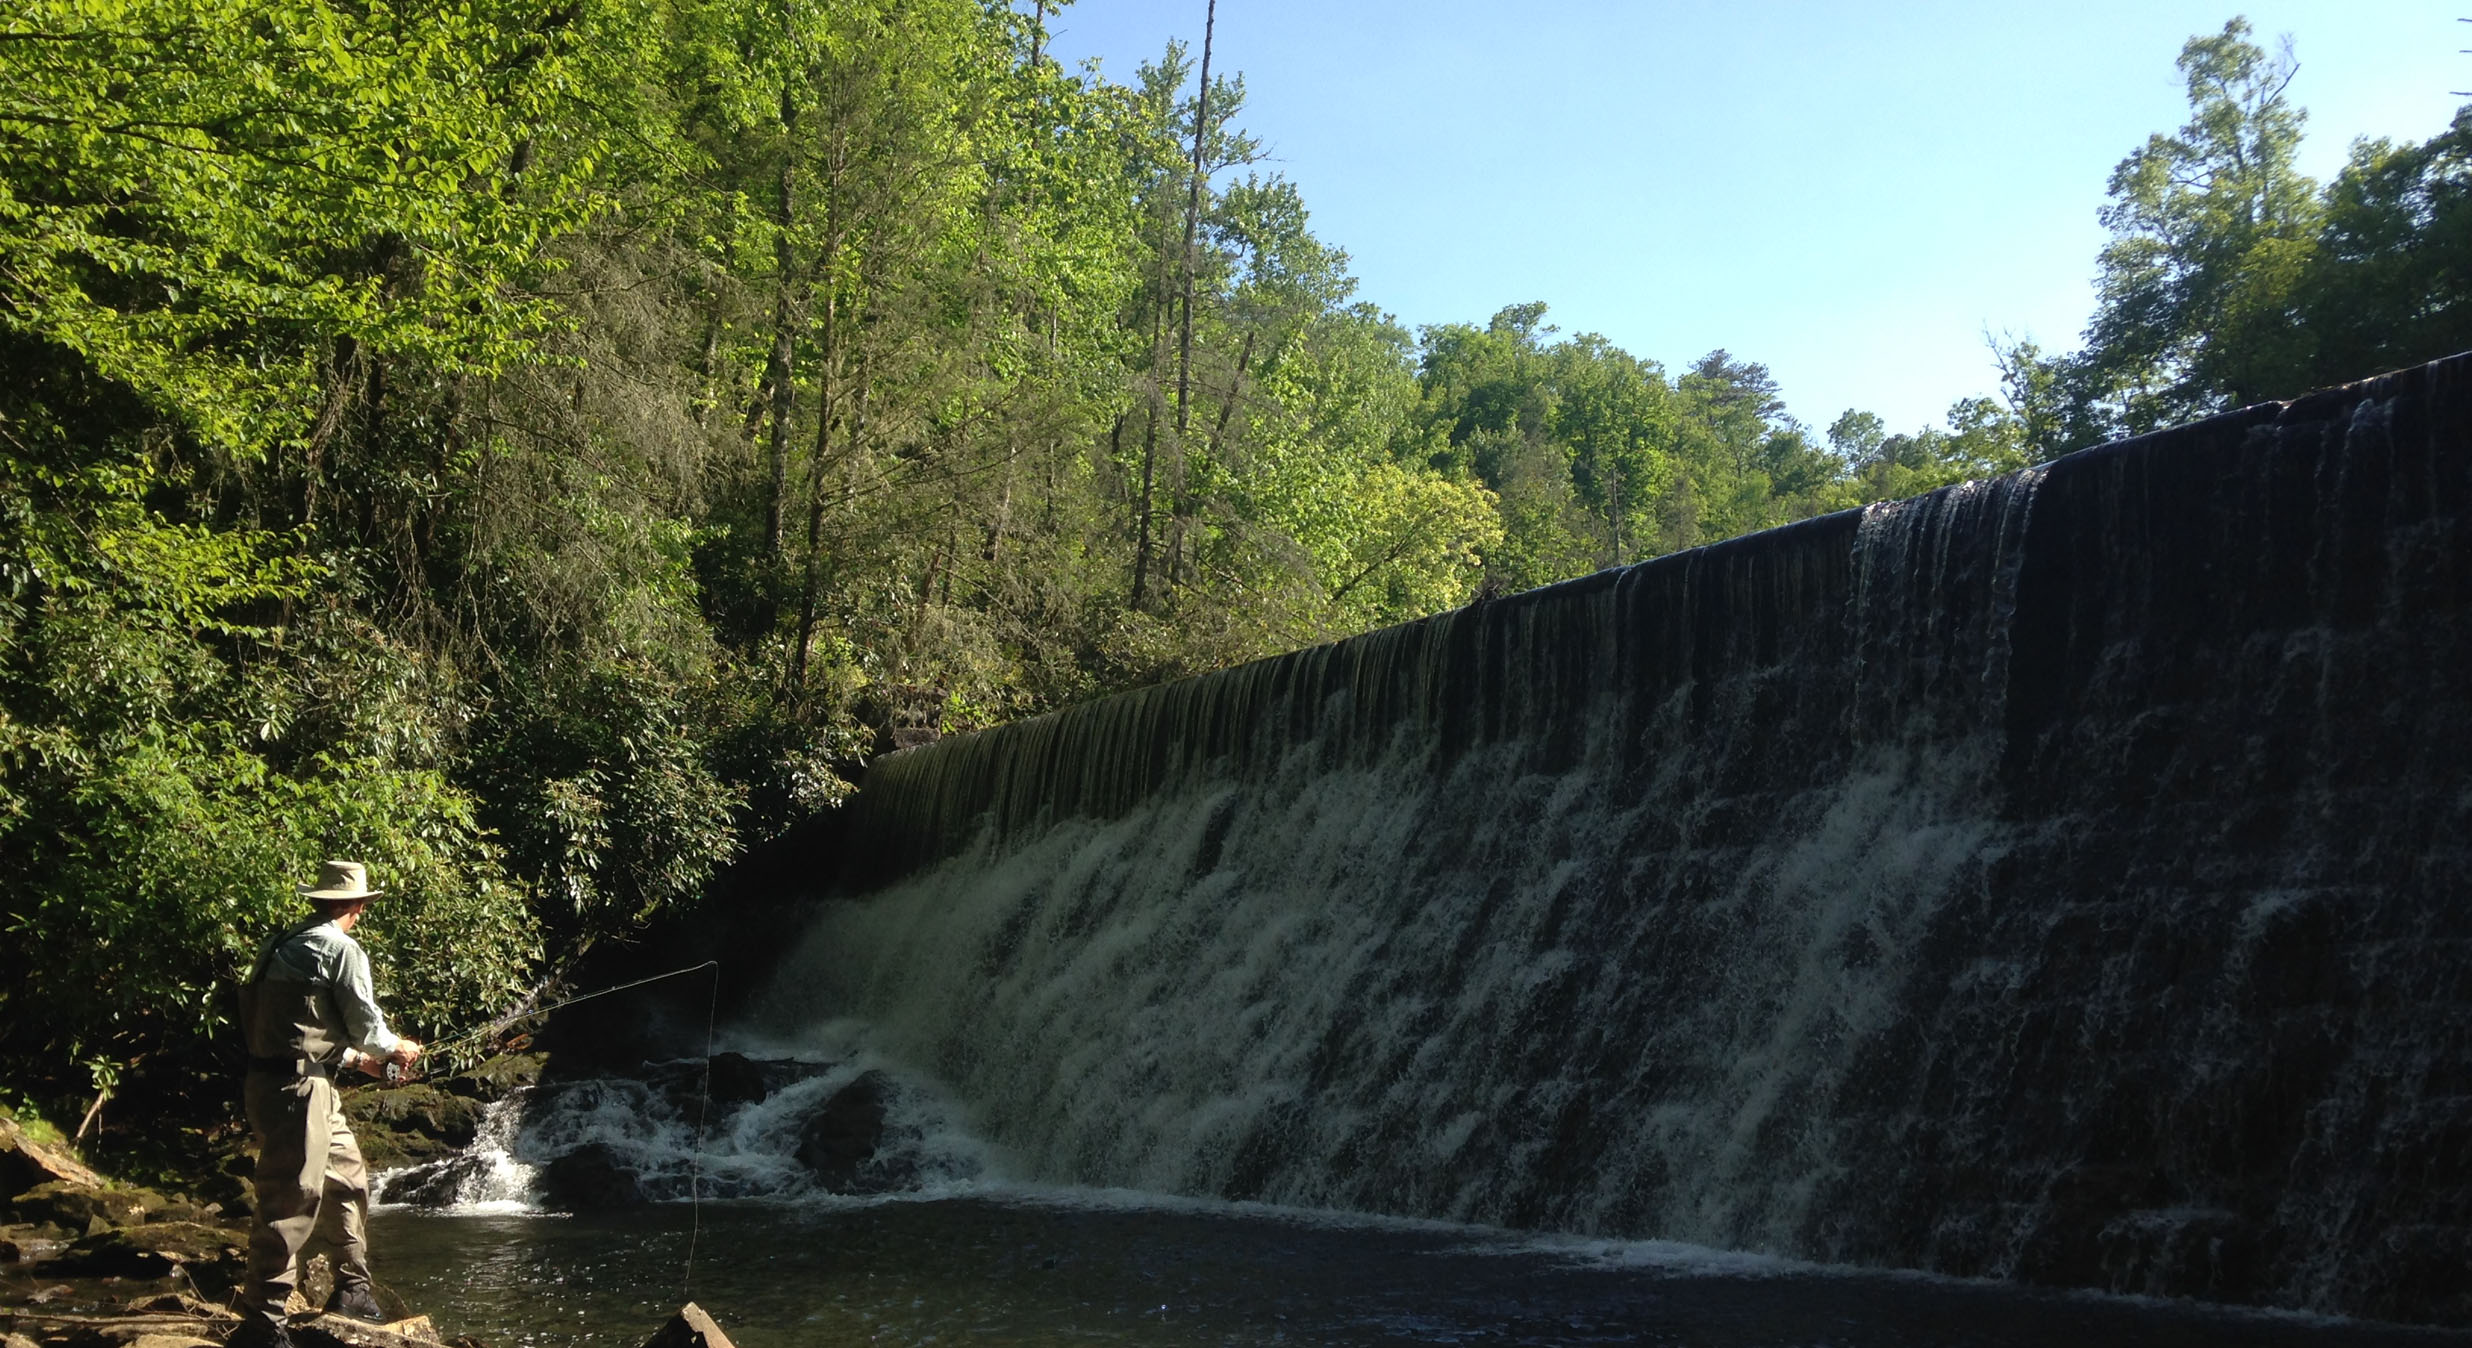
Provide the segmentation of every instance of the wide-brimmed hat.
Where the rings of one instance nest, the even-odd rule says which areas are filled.
[[[355,861],[330,860],[323,863],[318,880],[314,885],[302,885],[298,890],[302,898],[318,901],[345,901],[366,899],[379,896],[385,891],[368,888],[365,865]]]

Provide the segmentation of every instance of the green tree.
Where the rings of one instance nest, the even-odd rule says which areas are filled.
[[[2174,136],[2157,135],[2114,170],[2103,219],[2114,235],[2101,256],[2098,309],[2088,334],[2102,377],[2120,403],[2123,428],[2135,433],[2257,399],[2288,385],[2308,356],[2291,320],[2292,296],[2313,252],[2319,216],[2314,183],[2294,167],[2306,114],[2284,97],[2297,66],[2288,44],[2275,56],[2249,41],[2247,20],[2234,18],[2215,36],[2190,39],[2177,61],[2188,91],[2192,119]]]
[[[1602,524],[1601,566],[1620,566],[1658,551],[1654,504],[1669,491],[1674,468],[1670,455],[1675,432],[1669,389],[1660,370],[1627,354],[1597,334],[1584,334],[1554,348],[1558,369],[1548,430],[1568,448],[1574,495]]]
[[[1199,68],[1179,43],[1123,85],[1045,56],[1047,6],[947,0],[489,0],[449,7],[311,0],[17,0],[0,35],[0,565],[0,1069],[50,1090],[197,1068],[234,974],[309,864],[340,851],[371,861],[395,893],[369,929],[414,1027],[454,1024],[700,896],[738,849],[844,797],[879,750],[1434,612],[1491,587],[1538,585],[1822,509],[1851,490],[1840,459],[1787,419],[1765,369],[1718,354],[1679,379],[1591,334],[1561,340],[1537,302],[1411,336],[1368,303],[1292,182],[1255,170],[1241,78]],[[1935,473],[1978,459],[1954,430],[1909,457]]]
[[[2273,55],[2251,41],[2248,21],[2234,17],[2218,34],[2190,38],[2178,57],[2192,115],[2175,135],[2156,134],[2114,168],[2102,217],[2112,236],[2099,256],[2098,301],[2081,353],[2056,359],[2014,344],[2001,354],[2012,401],[2046,456],[2124,434],[2136,434],[2305,387],[2314,365],[2310,331],[2295,312],[2318,246],[2322,212],[2313,182],[2295,167],[2306,114],[2285,97],[2297,65],[2288,43]]]
[[[99,1080],[189,1054],[223,1019],[225,989],[264,930],[294,907],[289,885],[325,855],[359,853],[388,875],[398,897],[371,937],[410,955],[392,990],[411,1024],[436,1026],[499,1002],[526,977],[538,948],[526,906],[455,767],[458,673],[431,642],[439,499],[470,446],[401,432],[398,416],[528,360],[557,317],[536,286],[555,269],[547,248],[601,208],[593,167],[613,128],[569,100],[616,77],[644,16],[620,4],[592,8],[244,6],[197,0],[104,6],[44,2],[13,5],[0,51],[0,343],[13,374],[0,400],[0,703],[0,865],[8,871],[1,1050],[45,1080],[80,1062]],[[391,632],[367,616],[390,608],[402,622]]]
[[[1945,429],[1928,427],[1910,434],[1889,434],[1879,416],[1851,408],[1829,427],[1828,438],[1833,454],[1851,473],[1842,489],[1861,501],[1901,499],[1961,481],[1991,478],[2025,467],[2029,463],[2024,423],[1993,399],[1979,397],[1959,400],[1948,411]]]
[[[1241,416],[1243,455],[1231,463],[1225,530],[1210,559],[1240,576],[1240,595],[1280,613],[1279,626],[1267,634],[1280,646],[1325,639],[1421,616],[1465,602],[1481,579],[1483,554],[1501,541],[1493,495],[1482,486],[1440,474],[1400,429],[1417,402],[1408,334],[1368,305],[1328,311],[1288,332],[1266,358]]]
[[[2371,139],[2354,144],[2348,164],[2325,193],[2323,233],[2301,290],[2300,321],[2311,336],[2315,365],[2305,378],[2312,387],[2338,383],[2472,348],[2472,107],[2466,107],[2443,133],[2418,146]]]
[[[1663,513],[1664,537],[1669,548],[1689,547],[1810,514],[1809,504],[1793,505],[1786,500],[1814,473],[1800,429],[1787,414],[1779,386],[1764,364],[1738,360],[1722,348],[1701,357],[1677,382],[1679,411],[1676,453],[1681,463],[1680,480]],[[1791,474],[1783,494],[1772,466]]]

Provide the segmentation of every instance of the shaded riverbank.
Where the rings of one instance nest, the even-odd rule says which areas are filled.
[[[133,1184],[91,1166],[47,1124],[0,1111],[0,1325],[8,1348],[101,1348],[123,1344],[176,1348],[218,1344],[238,1322],[231,1300],[244,1274],[251,1203],[248,1151],[235,1133],[222,1129],[223,1144],[200,1154],[193,1168],[154,1186]],[[384,1168],[434,1159],[468,1145],[487,1104],[537,1079],[544,1059],[536,1054],[496,1058],[468,1072],[386,1089],[365,1084],[345,1091],[346,1112],[373,1167]],[[323,1319],[294,1331],[307,1348],[330,1348],[339,1343],[389,1345],[435,1339],[426,1323],[409,1325],[411,1337]],[[304,1315],[325,1297],[324,1263],[315,1260],[294,1309]]]

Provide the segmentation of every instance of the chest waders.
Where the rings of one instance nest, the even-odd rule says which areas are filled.
[[[283,977],[272,953],[300,935],[296,932],[279,939],[260,960],[242,994],[242,1023],[249,1059],[243,1099],[256,1146],[255,1203],[242,1299],[244,1310],[279,1325],[305,1257],[323,1251],[329,1255],[338,1290],[367,1287],[370,1277],[366,1256],[367,1168],[343,1113],[334,1079],[346,1044],[330,986]]]

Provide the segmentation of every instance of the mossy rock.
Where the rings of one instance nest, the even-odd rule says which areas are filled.
[[[54,1224],[75,1231],[132,1224],[144,1220],[147,1196],[140,1191],[112,1189],[71,1181],[41,1183],[10,1200],[9,1207],[19,1221]]]
[[[254,1205],[255,1153],[244,1139],[217,1150],[213,1170],[195,1177],[192,1183],[196,1199],[218,1206],[226,1218],[245,1217]]]
[[[425,1082],[386,1088],[365,1087],[346,1094],[344,1108],[367,1161],[375,1167],[386,1168],[438,1158],[460,1150],[472,1142],[485,1107],[477,1101]]]
[[[546,1053],[503,1054],[489,1059],[469,1070],[443,1079],[437,1084],[454,1095],[485,1102],[494,1102],[518,1090],[539,1084],[549,1058]]]
[[[18,1193],[47,1183],[64,1182],[99,1188],[105,1184],[104,1178],[77,1160],[66,1144],[59,1141],[55,1130],[22,1124],[13,1117],[0,1117],[0,1196]]]
[[[159,1201],[148,1203],[145,1219],[147,1223],[174,1222],[189,1222],[215,1224],[221,1213],[221,1204],[212,1202],[202,1203],[183,1197],[158,1195]]]
[[[0,1226],[0,1264],[37,1263],[62,1249],[76,1234],[53,1224],[14,1223]]]
[[[39,1268],[45,1276],[156,1278],[184,1269],[200,1290],[214,1293],[231,1288],[246,1268],[242,1235],[231,1230],[197,1223],[165,1222],[105,1231],[85,1236]]]

